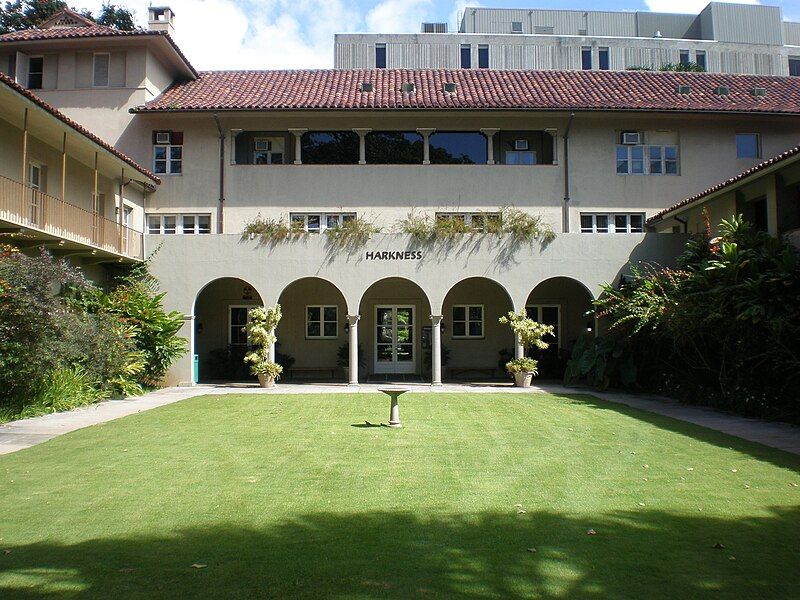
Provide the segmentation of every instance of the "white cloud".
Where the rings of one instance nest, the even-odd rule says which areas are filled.
[[[687,14],[699,14],[707,5],[710,0],[645,0],[645,3],[650,10],[656,12],[684,13]],[[725,2],[745,4],[760,4],[759,0],[724,0]]]
[[[425,21],[432,6],[432,0],[383,0],[371,9],[366,16],[367,30],[372,32],[389,33],[402,33],[419,32],[420,22]]]

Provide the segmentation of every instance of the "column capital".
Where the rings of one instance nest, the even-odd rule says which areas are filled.
[[[434,128],[417,128],[416,131],[422,135],[426,137],[434,133],[437,130]]]
[[[360,136],[363,136],[371,132],[373,130],[370,128],[352,128],[352,131]]]
[[[481,128],[479,131],[485,135],[489,137],[493,136],[501,130],[498,128]]]
[[[356,325],[360,319],[362,315],[351,315],[347,314],[346,317],[348,321],[348,324],[352,325]]]
[[[297,136],[301,136],[309,130],[306,128],[290,128],[287,130],[293,134],[293,135]]]
[[[487,140],[487,160],[486,164],[491,165],[495,165],[493,138],[496,133],[501,130],[498,128],[481,128],[480,132],[486,136]]]
[[[440,324],[443,319],[443,315],[430,315],[430,319],[431,319],[433,325],[436,326]]]

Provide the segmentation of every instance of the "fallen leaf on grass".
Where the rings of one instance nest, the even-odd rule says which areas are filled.
[[[4,555],[8,555],[12,553],[12,550],[10,549],[5,549],[3,552]]]
[[[531,553],[536,553],[537,551],[537,549],[533,547],[529,548],[526,550]]]
[[[687,467],[686,470],[688,471],[692,471],[695,469],[692,467]]]
[[[638,505],[644,507],[645,505],[645,503],[643,502],[639,502]]]
[[[597,535],[597,533],[594,529],[590,529],[587,531],[587,535],[594,536],[592,535]]]
[[[736,468],[730,470],[732,471],[730,472],[734,473],[738,472],[738,469],[734,469]]]
[[[734,556],[730,556],[727,558],[731,561],[735,561],[736,559],[736,557]]]
[[[195,563],[191,565],[191,568],[196,569],[202,569],[207,568],[207,565],[205,564]]]
[[[715,549],[724,549],[725,547],[721,542],[717,542],[713,547]]]
[[[517,510],[517,514],[525,514],[526,512],[525,510],[520,508],[520,509]]]

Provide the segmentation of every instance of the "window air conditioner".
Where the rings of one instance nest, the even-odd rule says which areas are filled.
[[[621,137],[621,143],[624,145],[637,145],[641,144],[641,132],[622,132]]]
[[[169,132],[156,132],[156,142],[159,144],[170,144],[171,137]]]
[[[271,141],[264,139],[255,139],[255,151],[264,152],[271,151],[272,147]]]
[[[514,149],[518,151],[524,151],[529,149],[528,139],[518,139],[514,141]]]

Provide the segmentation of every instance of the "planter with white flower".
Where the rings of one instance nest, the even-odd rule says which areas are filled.
[[[276,381],[280,376],[283,370],[282,366],[274,362],[270,354],[270,348],[276,340],[274,332],[281,318],[281,306],[277,303],[275,306],[267,308],[261,306],[249,310],[249,321],[245,329],[253,346],[253,350],[247,353],[244,358],[244,362],[249,363],[252,374],[257,376],[261,387],[274,387]]]
[[[523,356],[512,360],[506,363],[506,369],[514,378],[516,387],[530,387],[532,378],[538,374],[538,361],[524,356],[524,352],[531,348],[546,349],[550,346],[542,338],[554,335],[554,327],[539,323],[528,317],[524,312],[520,313],[509,312],[508,314],[499,318],[499,323],[509,325],[523,349]]]

